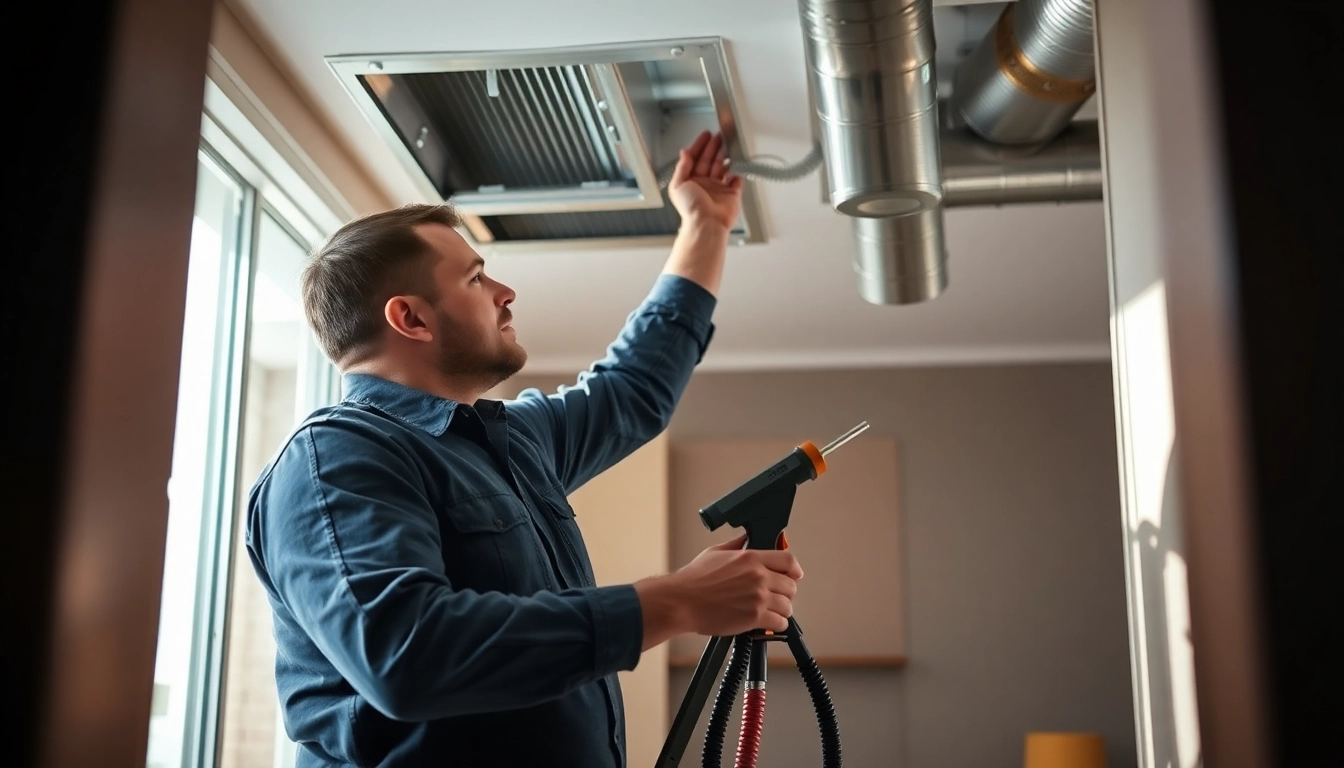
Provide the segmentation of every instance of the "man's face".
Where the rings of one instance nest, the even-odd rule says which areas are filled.
[[[517,341],[515,331],[511,325],[512,314],[508,307],[515,297],[513,290],[487,276],[484,271],[484,262],[457,232],[443,225],[425,225],[417,228],[417,232],[439,257],[432,273],[437,293],[436,364],[443,373],[455,379],[467,379],[488,389],[520,371],[528,357]]]

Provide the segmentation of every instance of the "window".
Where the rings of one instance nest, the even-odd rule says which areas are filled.
[[[316,406],[328,401],[326,384],[331,379],[305,325],[299,289],[299,273],[308,248],[271,211],[262,212],[249,325],[248,375],[244,391],[243,438],[239,453],[240,481],[249,487],[294,428]],[[230,587],[231,611],[219,759],[220,768],[286,767],[293,764],[294,750],[280,723],[274,672],[275,647],[268,598],[254,574],[243,545],[246,493],[238,494],[233,565],[235,576]]]
[[[245,191],[239,180],[203,150],[198,165],[197,193],[191,240],[172,466],[168,489],[169,515],[147,765],[151,768],[189,765],[201,719],[201,665],[208,663],[209,647],[198,631],[210,602],[201,586],[211,581],[207,568],[227,479],[220,472],[229,441],[226,431],[232,316],[239,269],[244,257]]]
[[[304,416],[338,397],[338,375],[319,350],[303,318],[299,281],[303,260],[321,232],[208,117],[201,150],[191,245],[172,470],[169,486],[169,519],[147,768],[289,768],[296,753],[279,720],[270,607],[246,556],[243,537],[247,490]]]

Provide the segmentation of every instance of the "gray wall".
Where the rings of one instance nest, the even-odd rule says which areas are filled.
[[[1135,765],[1135,758],[1111,374],[1108,364],[696,375],[671,426],[671,438],[807,436],[819,445],[863,419],[872,423],[872,432],[900,440],[909,665],[899,670],[837,670],[825,672],[841,723],[847,765],[923,768],[1019,768],[1024,733],[1035,730],[1086,730],[1105,736],[1111,768]],[[816,728],[796,673],[786,668],[773,673],[761,764],[782,767],[819,765]],[[690,672],[673,671],[673,705],[680,703]],[[556,385],[556,377],[518,378],[509,387]],[[736,744],[734,723],[726,752],[730,756]]]

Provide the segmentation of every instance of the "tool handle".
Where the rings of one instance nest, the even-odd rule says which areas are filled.
[[[783,530],[778,530],[777,526],[765,525],[750,525],[746,526],[747,536],[746,549],[767,550],[784,550],[788,548],[787,539]]]

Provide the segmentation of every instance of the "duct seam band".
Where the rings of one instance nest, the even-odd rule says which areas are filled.
[[[1000,70],[1017,88],[1026,94],[1042,100],[1066,104],[1081,102],[1091,96],[1095,89],[1095,78],[1076,80],[1060,78],[1040,69],[1029,60],[1014,36],[1012,19],[1015,6],[1010,4],[1003,12],[995,26],[994,35],[995,54]]]

